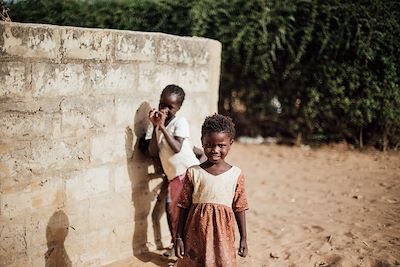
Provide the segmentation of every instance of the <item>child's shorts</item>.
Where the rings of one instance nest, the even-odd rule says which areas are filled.
[[[171,197],[171,192],[173,196],[174,194],[175,201],[177,201],[183,186],[183,182],[186,175],[186,173],[182,174],[169,181],[168,192],[166,199],[167,204],[172,202]]]

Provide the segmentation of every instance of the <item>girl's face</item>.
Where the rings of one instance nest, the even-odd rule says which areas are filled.
[[[227,133],[223,132],[213,132],[207,133],[202,137],[202,145],[206,156],[209,162],[216,164],[223,162],[230,149],[233,140]]]
[[[159,105],[159,109],[160,111],[164,111],[166,114],[166,121],[168,121],[174,117],[175,115],[179,110],[181,106],[180,100],[178,96],[175,94],[166,93],[161,95]]]

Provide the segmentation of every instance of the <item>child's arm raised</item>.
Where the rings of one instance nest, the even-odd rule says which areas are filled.
[[[183,239],[183,234],[184,226],[185,226],[188,215],[188,211],[190,210],[180,207],[180,210],[178,223],[176,236],[175,253],[178,258],[183,258],[185,251],[184,243],[182,237]]]
[[[157,132],[159,128],[160,120],[159,116],[157,116],[157,112],[154,108],[150,110],[149,113],[148,117],[151,122],[153,125],[153,131],[152,136],[149,143],[148,150],[149,154],[153,157],[159,156],[158,155],[159,150],[158,145],[158,139]]]
[[[166,129],[165,124],[166,115],[164,111],[162,109],[160,112],[161,117],[159,126],[159,130],[164,134],[165,139],[173,151],[176,153],[180,152],[184,139],[185,138],[174,136]]]
[[[239,246],[238,255],[242,257],[246,257],[247,253],[248,253],[247,240],[246,224],[245,211],[240,211],[242,212],[235,212],[235,216],[239,231],[240,235],[240,242]]]

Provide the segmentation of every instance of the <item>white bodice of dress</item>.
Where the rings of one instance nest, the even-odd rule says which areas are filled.
[[[192,196],[192,203],[203,203],[222,204],[227,206],[232,207],[232,204],[238,179],[241,173],[240,167],[233,166],[227,171],[221,174],[217,175],[213,175],[209,173],[203,169],[199,166],[194,166],[189,169],[193,182],[194,190]]]

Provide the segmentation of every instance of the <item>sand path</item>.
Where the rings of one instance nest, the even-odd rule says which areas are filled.
[[[228,162],[241,167],[246,177],[246,186],[250,209],[247,214],[247,221],[249,253],[248,257],[238,259],[239,266],[263,266],[267,267],[294,266],[369,266],[373,267],[400,266],[400,153],[371,151],[361,152],[349,149],[344,145],[328,146],[316,149],[270,145],[247,145],[235,143],[229,156]],[[156,251],[138,258],[134,257],[109,265],[113,267],[128,266],[166,266],[168,261]]]

